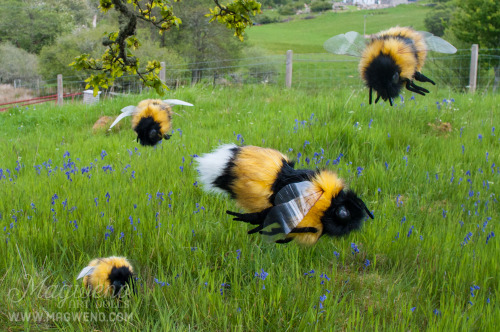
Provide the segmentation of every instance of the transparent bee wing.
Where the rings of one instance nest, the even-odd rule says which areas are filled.
[[[275,200],[275,206],[270,210],[265,219],[263,224],[264,228],[271,227],[271,228],[261,232],[266,235],[272,236],[280,234],[287,234],[297,226],[307,214],[323,193],[322,191],[314,191],[315,189],[312,183],[308,181],[298,182],[286,186],[277,193]]]
[[[327,40],[323,45],[325,50],[335,54],[355,56],[360,57],[363,51],[366,46],[366,41],[364,37],[358,33],[353,31],[351,31],[344,34],[340,34],[333,37]]]
[[[88,266],[84,268],[76,278],[77,280],[82,278],[88,275],[92,274],[95,268],[95,266]]]
[[[132,115],[136,108],[135,106],[127,106],[120,111],[123,112],[119,115],[111,125],[109,129],[110,129],[114,126],[121,120],[126,117]]]
[[[189,106],[194,106],[193,104],[176,99],[167,99],[162,101],[172,106],[178,105]]]
[[[443,39],[434,35],[431,33],[424,31],[418,31],[419,33],[423,35],[425,42],[427,46],[428,50],[437,52],[441,53],[452,54],[456,53],[457,49],[451,44]]]

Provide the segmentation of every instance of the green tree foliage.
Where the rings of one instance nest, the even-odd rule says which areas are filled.
[[[16,79],[32,80],[38,77],[37,72],[37,67],[38,63],[35,55],[29,53],[23,49],[18,48],[8,42],[0,44],[0,83],[12,83]]]
[[[239,58],[243,44],[231,36],[231,31],[219,24],[211,24],[206,16],[206,8],[210,4],[211,0],[191,0],[188,2],[182,2],[175,5],[174,9],[183,19],[182,24],[179,28],[171,31],[165,39],[164,42],[168,47],[176,50],[186,59],[191,63],[191,82],[196,83],[204,77],[205,68],[211,66],[209,62],[232,59],[233,60],[225,63],[226,66],[230,65]],[[214,70],[213,75],[218,75]]]
[[[39,57],[39,71],[44,79],[54,79],[59,74],[68,77],[76,76],[81,81],[93,73],[90,70],[78,71],[68,65],[80,54],[89,54],[94,57],[101,55],[106,49],[102,44],[102,37],[106,35],[106,31],[114,30],[112,26],[105,24],[100,25],[96,28],[86,28],[78,30],[76,32],[59,37],[53,45],[45,46],[42,50]],[[159,43],[152,40],[147,31],[139,29],[137,33],[143,42],[141,47],[137,52],[137,56],[142,59],[144,63],[158,58],[170,65],[184,63],[178,54],[174,51],[159,47]]]
[[[495,92],[500,84],[500,62],[498,56],[498,50],[500,47],[500,1],[496,0],[461,0],[455,2],[455,6],[452,17],[449,24],[450,31],[459,39],[464,42],[479,44],[479,48],[494,49],[498,49],[495,51],[482,51],[483,56],[482,67],[486,70],[490,67],[494,67],[495,80],[493,89]]]
[[[31,53],[39,53],[43,46],[53,43],[57,36],[64,31],[63,23],[58,13],[47,9],[46,5],[43,1],[34,3],[12,0],[6,0],[0,6],[0,42],[8,41],[17,47],[25,50]]]
[[[442,3],[435,6],[433,10],[428,13],[424,21],[427,31],[437,36],[442,37],[444,34],[445,29],[450,19],[452,12],[452,7],[449,2],[447,3]]]
[[[96,72],[87,79],[88,85],[93,87],[96,94],[99,87],[107,88],[112,85],[115,79],[126,74],[137,74],[147,86],[153,87],[159,94],[163,94],[167,87],[159,78],[160,62],[156,60],[147,62],[144,71],[140,69],[140,59],[132,53],[140,47],[142,41],[136,36],[138,20],[154,26],[161,35],[172,27],[178,27],[181,23],[181,19],[174,14],[173,5],[167,0],[99,0],[100,7],[105,13],[112,9],[119,13],[120,21],[120,27],[118,31],[109,33],[103,43],[106,49],[100,58],[94,58],[88,53],[79,55],[72,64],[77,70],[91,70]],[[242,41],[245,28],[252,24],[251,16],[260,12],[260,4],[254,0],[235,0],[226,4],[222,4],[217,0],[213,0],[215,7],[210,9],[206,16],[210,18],[210,22],[216,21],[235,31],[235,35]]]
[[[466,42],[479,44],[481,48],[500,48],[500,1],[496,0],[461,0],[455,2],[455,6],[450,24],[451,31],[460,39]]]

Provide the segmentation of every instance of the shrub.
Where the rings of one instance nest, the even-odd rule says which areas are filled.
[[[31,80],[37,78],[38,59],[36,55],[31,54],[24,50],[16,47],[8,42],[6,43],[0,44],[0,83],[11,83],[16,79],[25,79]]]
[[[320,12],[330,10],[332,9],[332,4],[328,2],[324,1],[315,1],[317,2],[313,2],[310,7],[312,12]]]

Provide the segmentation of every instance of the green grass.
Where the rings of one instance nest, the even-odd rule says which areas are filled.
[[[325,53],[323,43],[332,36],[350,31],[356,31],[363,34],[364,18],[366,14],[366,34],[372,34],[396,25],[405,26],[412,26],[418,30],[425,30],[424,19],[430,8],[417,4],[401,5],[392,8],[377,10],[363,10],[334,13],[330,12],[318,15],[313,19],[298,19],[285,23],[278,23],[254,26],[246,31],[250,44],[259,46],[275,54],[285,54],[287,50],[292,50],[296,53]]]
[[[306,91],[265,86],[251,86],[229,89],[186,88],[173,91],[168,97],[191,101],[196,107],[176,110],[173,137],[156,148],[141,147],[128,127],[108,135],[92,133],[91,127],[100,115],[116,115],[121,108],[153,95],[130,96],[90,106],[71,104],[58,108],[50,104],[0,114],[0,154],[1,158],[0,201],[0,330],[164,330],[174,329],[264,331],[301,330],[369,330],[494,331],[500,320],[498,304],[500,242],[498,238],[500,165],[499,120],[497,115],[498,99],[490,95],[466,95],[435,89],[426,97],[418,96],[412,101],[408,93],[392,108],[386,103],[366,106],[367,89],[345,89]],[[294,158],[301,152],[299,167],[333,169],[359,194],[376,216],[359,231],[341,238],[322,237],[314,247],[306,248],[294,244],[276,245],[246,233],[249,228],[225,215],[225,209],[238,210],[233,201],[225,197],[208,194],[195,184],[197,174],[192,156],[208,152],[222,143],[236,142],[239,133],[245,143],[278,149]],[[138,295],[121,303],[107,302],[113,308],[95,308],[104,302],[90,302],[81,297],[82,285],[74,278],[92,258],[121,254],[132,260],[140,285]],[[43,317],[35,321],[13,321],[8,315],[17,312],[41,313],[46,311],[52,314],[105,313],[105,320]],[[452,132],[441,132],[428,124],[440,125],[440,121],[451,123]],[[112,321],[118,311],[131,317],[127,322]],[[269,274],[265,280],[254,276],[263,271]],[[351,244],[358,246],[360,253],[352,254]],[[479,286],[471,297],[471,286]],[[497,234],[486,242],[491,231]],[[339,164],[332,163],[342,153]]]

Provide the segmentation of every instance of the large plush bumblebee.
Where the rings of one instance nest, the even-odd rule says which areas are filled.
[[[334,53],[361,57],[359,68],[361,76],[369,90],[369,103],[372,104],[372,90],[376,90],[377,96],[375,103],[381,98],[389,101],[392,107],[392,99],[398,96],[404,85],[409,91],[423,95],[430,91],[415,84],[414,80],[422,82],[429,82],[435,86],[435,82],[421,73],[428,50],[451,54],[456,52],[456,48],[446,41],[427,32],[414,30],[408,27],[394,27],[374,35],[367,42],[363,36],[353,31],[335,36],[327,40],[324,44],[324,48],[328,51]]]
[[[88,289],[92,294],[96,294],[107,297],[119,297],[123,292],[126,287],[130,288],[135,293],[135,286],[133,278],[133,270],[132,266],[126,258],[122,257],[111,256],[106,258],[98,258],[91,261],[80,273],[77,278],[77,280],[83,278],[84,287]]]
[[[226,212],[235,217],[234,220],[246,222],[258,226],[247,233],[252,234],[258,232],[272,237],[278,243],[286,243],[296,239],[300,244],[313,245],[322,235],[341,236],[360,228],[366,215],[374,217],[364,203],[353,191],[346,189],[343,181],[333,172],[326,170],[316,171],[304,169],[294,170],[294,164],[288,157],[273,149],[250,146],[239,146],[230,144],[221,146],[214,151],[197,158],[199,177],[207,191],[229,194],[247,213]]]
[[[139,141],[141,145],[153,146],[163,139],[169,139],[171,135],[169,133],[172,126],[172,111],[171,106],[178,105],[189,106],[193,106],[192,104],[176,99],[161,100],[153,99],[142,100],[137,106],[127,106],[121,110],[122,113],[117,117],[110,127],[109,130],[122,119],[128,116],[132,116],[132,127],[137,134],[137,141]]]

